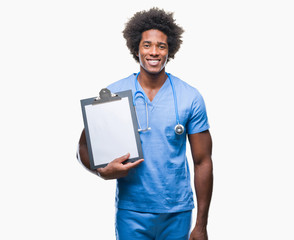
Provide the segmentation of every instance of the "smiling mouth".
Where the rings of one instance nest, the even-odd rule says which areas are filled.
[[[159,59],[155,60],[156,59],[151,59],[147,60],[150,65],[156,65],[161,61]]]

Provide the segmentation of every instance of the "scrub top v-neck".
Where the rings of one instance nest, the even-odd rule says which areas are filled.
[[[152,101],[150,100],[142,87],[139,81],[135,78],[135,81],[137,81],[137,84],[138,90],[143,92],[147,98],[147,102],[151,105],[155,105],[157,101],[160,101],[160,97],[163,93],[161,92],[163,92],[167,89],[169,81],[168,77],[166,75],[166,79],[165,81],[160,88],[152,100]]]
[[[152,114],[154,107],[156,107],[156,103],[160,101],[161,96],[164,95],[165,91],[167,91],[168,86],[169,82],[167,78],[156,94],[152,100],[152,101],[149,99],[143,88],[140,84],[136,76],[135,81],[135,94],[133,94],[134,100],[133,99],[135,106],[136,104],[136,110],[137,112],[141,112],[141,114],[137,114],[138,121],[140,126],[144,129],[148,129],[146,128],[149,127],[148,121],[150,124],[150,118]],[[142,115],[144,119],[141,118]],[[146,103],[147,105],[147,110],[146,107]],[[143,110],[144,111],[146,112],[144,114]]]

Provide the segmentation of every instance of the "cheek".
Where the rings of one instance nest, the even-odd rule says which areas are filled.
[[[139,63],[145,70],[145,64],[143,56],[140,54],[138,54],[139,59]],[[143,60],[142,61],[142,59],[143,59]]]
[[[164,64],[162,65],[166,65],[168,58],[168,53],[165,57]]]

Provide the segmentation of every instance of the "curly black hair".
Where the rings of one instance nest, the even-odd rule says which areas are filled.
[[[139,63],[139,57],[137,56],[139,49],[139,44],[141,40],[142,34],[145,31],[152,29],[160,30],[167,35],[168,47],[168,62],[170,58],[174,58],[176,53],[179,49],[182,42],[181,38],[184,31],[181,27],[176,24],[173,17],[173,13],[168,13],[163,10],[156,8],[151,8],[150,10],[137,12],[126,24],[125,28],[123,31],[123,35],[126,40],[126,44],[134,58]]]

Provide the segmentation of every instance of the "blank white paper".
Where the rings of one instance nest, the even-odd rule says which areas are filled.
[[[124,155],[130,152],[130,158],[134,158],[139,156],[137,146],[129,104],[129,98],[123,98],[120,100],[103,103],[84,106],[86,112],[93,157],[94,164],[97,165],[108,163],[115,159]]]

